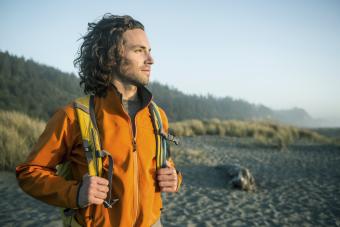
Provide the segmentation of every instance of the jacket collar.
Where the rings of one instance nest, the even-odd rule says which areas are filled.
[[[137,88],[137,92],[138,96],[142,102],[142,106],[143,108],[147,106],[148,106],[152,99],[152,94],[146,87],[142,86],[138,86]],[[122,104],[122,95],[118,90],[115,85],[112,84],[112,88],[111,88],[115,94],[119,99]]]
[[[122,95],[114,85],[112,84],[113,85],[109,87],[108,90],[106,97],[104,97],[104,105],[110,109],[113,108],[117,108],[118,105],[119,110],[124,112],[122,102]],[[143,109],[149,105],[152,99],[152,94],[148,89],[143,86],[138,86],[137,90],[139,98],[140,98],[141,102],[141,109]],[[117,106],[116,107],[112,107],[115,106]]]

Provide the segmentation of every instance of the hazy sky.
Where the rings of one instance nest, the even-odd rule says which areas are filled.
[[[128,14],[141,21],[145,26],[150,41],[155,62],[152,73],[152,79],[173,86],[186,93],[195,94],[212,94],[219,97],[227,96],[243,99],[256,104],[263,104],[274,109],[284,109],[296,107],[305,108],[314,118],[340,118],[340,1],[320,0],[308,0],[226,1],[106,1],[49,1],[43,0],[37,1],[1,0],[0,5],[0,50],[53,66],[66,72],[77,72],[72,63],[80,44],[79,38],[86,33],[87,23],[97,20],[105,13],[120,14]]]

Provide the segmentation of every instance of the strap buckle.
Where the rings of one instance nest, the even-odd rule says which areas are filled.
[[[103,203],[105,208],[112,208],[113,205],[119,201],[119,199],[117,198],[110,200],[105,200]]]
[[[167,135],[163,130],[159,129],[158,131],[155,131],[155,133],[161,136],[162,136],[163,139],[165,139],[170,142],[174,143],[175,145],[179,145],[179,139],[175,136],[169,133]]]

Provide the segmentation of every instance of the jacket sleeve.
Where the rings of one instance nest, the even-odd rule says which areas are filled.
[[[169,161],[171,166],[176,169],[177,175],[177,187],[176,191],[178,192],[181,186],[183,178],[182,173],[177,169],[176,168],[175,164],[171,157],[167,160]],[[169,126],[167,117],[163,109],[159,108],[160,110],[161,115],[162,119],[163,127],[166,133],[168,133]]]
[[[71,150],[74,143],[74,134],[72,131],[72,125],[70,119],[63,108],[55,113],[53,117],[49,121],[44,131],[33,148],[25,163],[21,164],[16,167],[16,174],[19,185],[24,191],[35,198],[54,206],[73,208],[77,208],[77,195],[79,186],[79,182],[75,181],[67,181],[56,174],[56,166],[62,162]]]

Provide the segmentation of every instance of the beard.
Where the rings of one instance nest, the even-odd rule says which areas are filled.
[[[136,67],[134,67],[132,63],[128,60],[124,59],[121,63],[116,69],[114,74],[117,78],[118,79],[127,84],[130,84],[136,86],[144,86],[148,85],[149,81],[149,76],[143,74],[143,73],[140,68]]]

